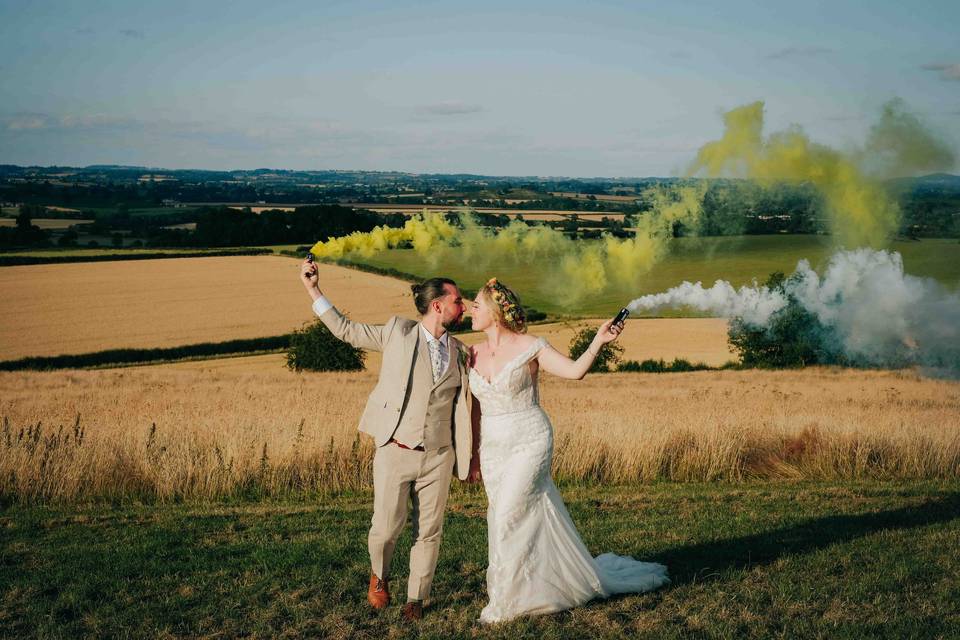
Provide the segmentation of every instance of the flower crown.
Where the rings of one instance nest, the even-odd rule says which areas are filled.
[[[487,281],[485,287],[489,292],[492,299],[500,308],[502,316],[509,329],[524,333],[526,322],[526,314],[517,297],[513,292],[502,284],[494,277]]]

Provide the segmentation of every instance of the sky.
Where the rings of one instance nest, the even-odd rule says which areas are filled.
[[[839,148],[856,148],[885,101],[900,96],[936,135],[960,150],[960,1],[886,0],[674,2],[440,2],[220,1],[104,2],[0,0],[0,163],[30,165],[122,164],[181,169],[337,169],[504,175],[594,177],[683,175],[700,145],[721,135],[723,111],[757,100],[765,101],[768,132],[798,124],[817,141]]]

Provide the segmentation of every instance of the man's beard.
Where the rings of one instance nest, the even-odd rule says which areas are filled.
[[[462,319],[464,314],[461,314],[448,321],[442,321],[441,324],[445,329],[449,329],[452,326],[459,323]]]

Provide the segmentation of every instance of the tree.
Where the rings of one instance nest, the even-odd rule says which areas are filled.
[[[336,338],[322,322],[318,319],[292,333],[286,358],[287,367],[298,372],[303,370],[322,371],[339,371],[362,370],[364,366],[365,352]]]
[[[69,228],[62,234],[58,240],[58,245],[63,247],[76,246],[78,238],[78,234],[76,230],[72,228]]]
[[[16,219],[16,226],[18,230],[26,231],[30,229],[32,225],[31,210],[31,205],[22,205],[20,208],[19,213]]]
[[[618,364],[624,351],[623,347],[613,342],[609,342],[601,347],[596,358],[588,371],[593,372],[608,372]],[[576,360],[588,349],[597,333],[597,328],[585,327],[576,333],[569,346],[570,358]]]
[[[735,318],[731,321],[728,336],[729,343],[739,353],[743,366],[767,368],[800,367],[815,364],[848,364],[840,352],[828,346],[835,341],[826,327],[822,326],[815,316],[805,309],[793,296],[788,294],[785,285],[787,281],[782,272],[774,272],[765,283],[769,289],[778,291],[787,297],[787,305],[772,317],[767,327],[757,327],[747,324],[740,318]]]

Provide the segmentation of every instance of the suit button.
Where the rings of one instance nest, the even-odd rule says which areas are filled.
[[[400,408],[398,408],[397,407],[396,412],[400,412]]]

